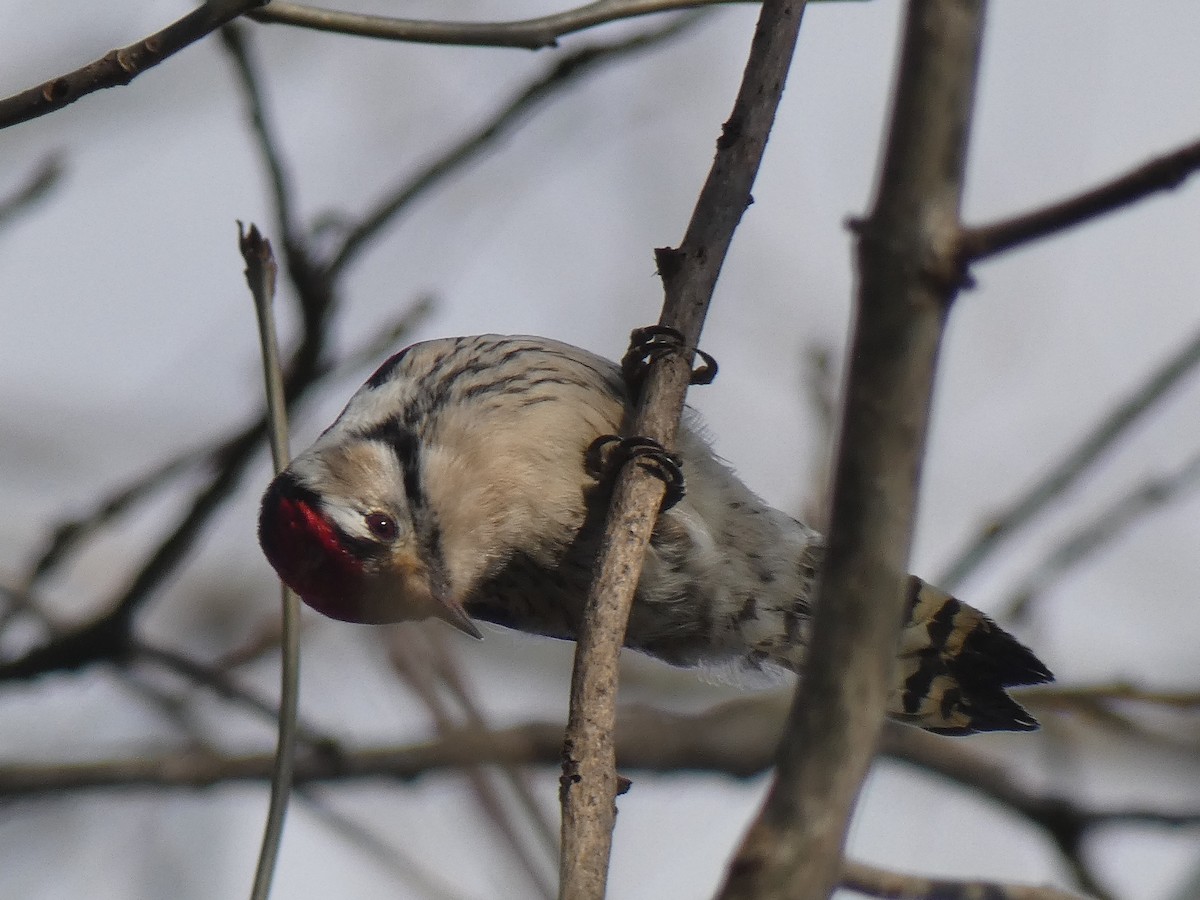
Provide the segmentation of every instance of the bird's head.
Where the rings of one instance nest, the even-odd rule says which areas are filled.
[[[355,623],[386,623],[437,617],[478,638],[479,634],[451,589],[440,548],[436,521],[422,506],[416,473],[405,470],[394,443],[369,437],[345,443],[314,446],[274,479],[263,497],[259,520],[259,540],[266,557],[281,578],[308,606],[332,618]]]

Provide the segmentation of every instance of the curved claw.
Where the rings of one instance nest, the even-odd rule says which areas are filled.
[[[698,348],[693,352],[702,359],[702,364],[693,368],[689,383],[693,385],[706,385],[712,383],[718,372],[719,367],[714,357],[706,352]]]
[[[629,349],[622,359],[621,368],[626,382],[636,394],[646,376],[650,363],[671,352],[683,352],[687,349],[684,337],[679,330],[669,326],[653,325],[634,329],[631,334]],[[708,353],[695,348],[694,353],[702,358],[702,364],[693,369],[689,382],[693,385],[710,384],[719,370],[716,360]]]
[[[685,480],[683,475],[681,458],[650,438],[638,436],[625,438],[614,435],[599,436],[589,447],[585,459],[586,470],[598,480],[614,477],[627,462],[636,459],[642,467],[662,480],[667,485],[660,511],[665,511],[679,502],[685,495]]]

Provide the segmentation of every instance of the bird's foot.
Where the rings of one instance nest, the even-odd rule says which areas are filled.
[[[652,325],[634,329],[631,335],[630,346],[622,360],[621,367],[625,381],[635,395],[639,392],[652,362],[670,353],[683,352],[687,349],[684,337],[680,331],[670,326]],[[714,379],[718,370],[717,362],[711,355],[697,348],[693,351],[703,362],[692,370],[689,383],[693,385],[710,384]]]
[[[640,466],[663,481],[667,487],[660,510],[665,511],[680,501],[685,496],[685,482],[682,470],[682,461],[679,456],[667,450],[658,442],[646,437],[622,437],[615,435],[603,435],[591,443],[586,456],[586,465],[588,473],[599,481],[614,477],[627,462],[636,459]]]

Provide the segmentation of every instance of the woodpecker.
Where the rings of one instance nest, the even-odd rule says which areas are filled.
[[[344,622],[382,623],[439,618],[478,638],[476,619],[562,640],[575,638],[612,488],[587,460],[599,440],[627,432],[632,413],[630,380],[616,364],[580,348],[540,337],[483,335],[420,342],[390,357],[358,390],[332,425],[272,481],[264,495],[259,520],[260,546],[280,577],[313,609]],[[818,532],[758,498],[711,449],[694,412],[688,409],[674,449],[686,478],[686,493],[657,518],[630,616],[624,645],[678,666],[724,665],[800,671],[810,637],[814,591],[825,545]],[[979,611],[911,575],[888,716],[937,733],[959,735],[992,730],[1033,731],[1038,723],[1004,688],[1053,680],[1035,655]]]

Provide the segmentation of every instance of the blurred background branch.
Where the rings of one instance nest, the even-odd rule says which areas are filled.
[[[192,326],[154,330],[183,307],[209,305],[226,289],[181,274],[194,257],[212,259],[194,224],[213,215],[202,196],[232,191],[218,230],[255,211],[253,190],[232,175],[199,176],[196,157],[171,175],[169,190],[152,181],[157,160],[170,158],[176,141],[209,156],[218,139],[208,129],[215,106],[248,114],[220,138],[220,154],[235,160],[240,142],[253,149],[265,190],[265,219],[283,236],[287,390],[293,412],[323,403],[404,343],[437,329],[474,327],[477,322],[559,333],[605,320],[623,333],[645,319],[653,266],[606,256],[603,265],[564,253],[571,270],[563,269],[549,238],[578,231],[581,242],[612,251],[638,215],[662,212],[651,227],[659,233],[679,220],[676,202],[659,184],[678,172],[691,185],[706,163],[713,119],[729,106],[720,95],[698,112],[694,138],[682,113],[701,91],[724,83],[721,65],[753,11],[715,8],[665,18],[643,30],[616,20],[676,8],[714,4],[611,0],[515,23],[417,23],[500,45],[513,36],[552,45],[557,36],[614,22],[595,41],[518,64],[521,53],[486,58],[486,78],[472,81],[464,54],[438,67],[423,48],[400,48],[387,67],[356,74],[351,91],[333,96],[338,82],[315,34],[243,23],[225,28],[156,78],[5,134],[11,182],[1,198],[6,349],[34,334],[52,368],[69,370],[80,406],[40,393],[36,407],[5,407],[5,484],[25,490],[24,477],[58,452],[95,487],[41,492],[34,503],[11,501],[6,544],[23,554],[0,578],[0,677],[4,684],[5,746],[0,748],[4,888],[28,897],[63,895],[71,875],[89,879],[87,894],[130,897],[80,860],[38,874],[38,883],[19,883],[23,859],[45,859],[37,842],[46,833],[58,844],[65,827],[109,852],[123,821],[110,812],[145,801],[235,811],[199,839],[161,847],[169,830],[157,806],[137,844],[119,847],[123,868],[184,866],[179,860],[205,846],[203,882],[170,870],[172,884],[191,884],[198,898],[219,873],[207,848],[238,840],[233,822],[250,818],[238,804],[250,784],[258,798],[271,758],[264,751],[279,713],[269,681],[280,639],[278,624],[255,605],[264,585],[217,566],[192,563],[246,517],[262,463],[266,420],[225,397],[209,428],[174,431],[155,418],[153,403],[109,407],[90,392],[108,374],[66,338],[80,333],[98,347],[117,342],[130,357],[147,353],[145,341],[207,342],[200,369],[233,368],[236,353],[214,354],[212,344],[235,346],[227,328],[192,335]],[[1144,656],[1144,665],[1114,659],[1100,675],[1072,679],[1073,663],[1060,686],[1027,692],[1021,698],[1044,722],[1039,737],[954,743],[889,727],[873,780],[914,772],[920,797],[952,783],[954,800],[887,814],[951,843],[964,819],[1004,810],[1004,831],[1027,829],[1047,851],[1056,883],[1074,883],[1098,897],[1192,899],[1199,800],[1200,704],[1191,670],[1172,670],[1160,661],[1191,643],[1185,604],[1169,605],[1178,588],[1158,579],[1164,560],[1181,555],[1165,538],[1161,556],[1123,554],[1137,597],[1121,596],[1118,617],[1092,597],[1083,616],[1058,598],[1140,530],[1187,541],[1180,523],[1195,500],[1196,461],[1178,456],[1196,444],[1175,433],[1151,445],[1145,435],[1172,415],[1168,400],[1190,397],[1200,338],[1183,317],[1171,318],[1168,275],[1195,294],[1187,257],[1172,258],[1160,231],[1152,250],[1122,246],[1122,253],[1147,262],[1139,277],[1139,314],[1166,338],[1140,353],[1132,335],[1118,334],[1119,355],[1096,392],[1104,413],[1059,455],[1027,442],[1006,461],[1030,485],[982,527],[948,572],[947,587],[993,564],[1004,574],[996,594],[1017,613],[1037,599],[1037,640],[1089,654],[1094,634],[1119,632],[1120,641]],[[314,693],[298,731],[298,812],[330,845],[346,845],[355,871],[377,866],[389,895],[462,898],[464,872],[474,865],[513,890],[543,897],[551,891],[554,828],[547,820],[561,752],[563,657],[500,636],[460,659],[454,639],[434,631],[390,630],[372,636],[314,621],[303,632]],[[721,703],[729,692],[638,665],[622,677],[630,696],[617,728],[619,767],[636,781],[623,805],[623,828],[655,807],[655,851],[749,813],[732,807],[730,784],[752,798],[769,768],[787,698],[781,692]],[[790,212],[786,252],[764,239],[762,230],[726,276],[737,295],[748,299],[709,333],[723,364],[748,342],[750,362],[725,366],[753,429],[725,424],[721,412],[709,413],[723,453],[751,468],[791,435],[775,426],[787,418],[802,364],[813,411],[803,425],[804,435],[832,429],[841,332],[808,307],[789,317],[797,293],[813,293],[822,305],[845,292],[817,263],[833,253]],[[864,93],[859,76],[885,81],[892,39],[886,4],[826,4],[796,65],[807,65],[803,116],[821,132],[773,139],[806,208],[830,201],[822,193],[850,152],[874,143],[878,121],[865,136],[839,130],[848,117],[867,116],[876,94]],[[980,258],[1182,182],[1194,166],[1194,145],[1155,133],[1146,140],[1180,149],[1058,204],[1027,203],[1033,213],[978,216],[985,223],[966,230],[962,252]],[[92,90],[124,82],[185,44],[148,39],[0,103],[0,125],[26,120]],[[500,282],[528,292],[528,277],[497,267],[488,242],[503,246],[519,222],[512,209],[526,202],[537,215],[536,277],[549,287],[541,320],[489,298],[487,308],[456,312],[477,287],[463,281],[474,264],[487,271],[484,280],[498,298]],[[1056,282],[1036,299],[1076,322],[1071,338],[1128,330],[1128,295],[1090,296],[1080,312]],[[155,294],[155,313],[133,326],[125,311],[136,308],[157,231],[181,230],[169,291]],[[824,497],[820,461],[802,464],[798,456],[758,477],[765,492]],[[192,42],[253,3],[202,3],[170,33]],[[1089,510],[1078,498],[1134,440],[1146,439],[1155,458],[1121,470]],[[400,226],[443,204],[452,214],[453,229],[422,245],[421,229],[405,232],[405,245],[393,240]],[[106,415],[110,432],[127,433],[115,452],[91,442],[97,437],[68,419],[89,403]],[[558,185],[572,151],[600,192],[603,203]],[[675,888],[706,863],[715,869],[715,854],[701,850],[645,890]],[[76,194],[127,169],[136,173],[117,203]],[[373,265],[388,271],[378,322],[364,328],[358,298],[382,292],[368,274]],[[171,402],[190,416],[197,389],[172,366],[153,376],[175,384]],[[444,256],[448,262],[433,290],[411,272],[413,253]],[[765,181],[751,221],[769,224],[773,196],[788,195],[777,173]],[[111,274],[90,250],[118,232],[129,249]],[[1030,365],[1045,349],[1036,342],[1038,322],[1020,321],[1020,367]],[[51,433],[58,444],[19,457],[13,448],[30,420],[30,433]],[[988,200],[987,146],[979,161],[980,209],[1011,208],[1010,197]],[[351,144],[388,143],[384,161],[370,168],[357,163]],[[57,270],[79,270],[80,296],[55,297]],[[108,722],[136,710],[141,731],[118,740]],[[992,847],[978,870],[1031,858]],[[27,256],[38,261],[34,288],[11,279]],[[884,45],[861,41],[860,16],[887,33]],[[702,815],[683,804],[718,785],[717,799]],[[1053,271],[1083,280],[1089,268],[1070,256]],[[831,224],[868,188],[837,194]],[[801,490],[783,479],[783,467],[816,473]],[[422,849],[446,822],[445,859]],[[99,296],[113,324],[102,330],[87,315]],[[618,868],[636,868],[641,846],[617,850]],[[400,32],[412,23],[387,19],[350,23]],[[73,825],[72,813],[96,809],[103,825]],[[323,195],[315,174],[327,162],[338,175]],[[222,64],[233,73],[236,93],[218,95]],[[676,39],[660,70],[638,68]],[[505,199],[478,228],[489,190]],[[44,720],[49,735],[41,746],[23,732]],[[518,177],[507,163],[524,156],[536,173]],[[956,456],[985,456],[965,433]],[[560,207],[536,202],[552,190],[571,195]],[[1017,545],[1037,541],[1037,552],[1013,565]],[[745,278],[794,262],[770,283]],[[643,136],[657,129],[671,136],[654,151]],[[614,270],[635,270],[636,282],[608,282]],[[1121,134],[1140,134],[1145,124],[1121,118]],[[1045,477],[1037,479],[1025,458],[1044,457]],[[129,461],[124,467],[98,465],[107,451]],[[392,704],[412,714],[402,728],[392,722]],[[313,211],[313,202],[346,209],[335,216]],[[295,4],[272,3],[263,13],[285,15]],[[822,112],[820,98],[836,98],[837,116]],[[146,194],[152,214],[127,212]],[[899,868],[939,872],[927,859]],[[1140,12],[1138,35],[1160,17]],[[746,370],[761,369],[761,381],[736,382]],[[307,859],[283,867],[308,878]],[[1169,49],[1163,40],[1138,76]],[[6,357],[6,380],[25,364]],[[885,869],[873,876],[878,884],[900,876]],[[1016,309],[1024,292],[1000,293]]]

